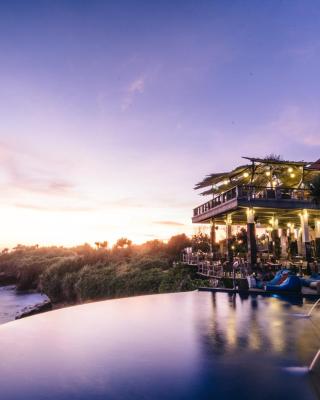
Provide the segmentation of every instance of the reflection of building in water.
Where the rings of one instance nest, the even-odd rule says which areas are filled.
[[[241,299],[239,295],[232,295],[221,293],[212,293],[212,302],[211,300],[212,312],[207,329],[207,335],[206,342],[210,347],[210,351],[217,355],[227,354],[231,354],[236,351],[265,352],[275,353],[290,352],[295,350],[297,328],[296,319],[291,315],[290,306],[276,298],[253,297],[251,296],[246,299]]]

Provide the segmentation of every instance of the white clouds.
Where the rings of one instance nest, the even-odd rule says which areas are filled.
[[[123,99],[121,107],[122,111],[124,111],[128,109],[132,104],[136,96],[137,96],[143,93],[145,88],[145,80],[143,77],[139,77],[130,83],[125,92],[125,95]]]

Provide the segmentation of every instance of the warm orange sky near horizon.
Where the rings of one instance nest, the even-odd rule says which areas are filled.
[[[319,8],[317,2],[285,1],[252,2],[178,1],[144,2],[112,1],[42,2],[30,0],[0,2],[0,194],[0,249],[18,244],[61,245],[68,246],[107,240],[111,244],[123,235],[137,243],[155,239],[166,239],[183,232],[190,235],[199,229],[191,224],[192,209],[208,200],[197,195],[193,190],[194,184],[210,173],[225,171],[243,163],[241,156],[264,156],[271,153],[280,154],[286,159],[314,161],[320,158],[320,79],[320,41]]]

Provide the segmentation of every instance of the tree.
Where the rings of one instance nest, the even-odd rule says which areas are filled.
[[[114,246],[116,248],[126,248],[131,246],[132,245],[132,241],[126,238],[120,238],[120,240],[119,238]]]
[[[277,155],[277,154],[272,153],[270,154],[265,156],[264,159],[264,160],[271,161],[283,161],[283,157],[281,155]]]
[[[184,248],[192,246],[191,245],[191,240],[184,234],[180,234],[171,237],[167,244],[167,252],[175,258],[179,258],[181,252]]]
[[[241,228],[239,232],[238,232],[236,236],[236,240],[234,245],[235,247],[235,251],[238,253],[245,253],[248,251],[248,247],[247,232],[245,228]]]
[[[199,233],[192,236],[191,245],[192,243],[192,249],[195,253],[196,251],[209,252],[210,250],[210,238],[208,234],[201,232],[199,232]]]
[[[95,242],[95,244],[98,250],[99,249],[106,249],[108,246],[108,241],[105,241],[101,242]]]
[[[140,246],[141,250],[145,252],[146,253],[157,254],[162,253],[165,249],[166,245],[161,241],[157,239],[149,241],[148,241],[141,245]]]

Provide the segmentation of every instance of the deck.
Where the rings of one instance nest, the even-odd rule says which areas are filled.
[[[319,210],[320,206],[313,201],[308,190],[287,188],[275,188],[275,189],[264,187],[242,186],[236,186],[231,189],[216,196],[207,202],[197,207],[193,211],[192,223],[201,223],[208,222],[213,218],[234,211],[240,208],[246,208],[250,207],[262,209],[279,210],[299,210],[303,209],[314,210]]]

